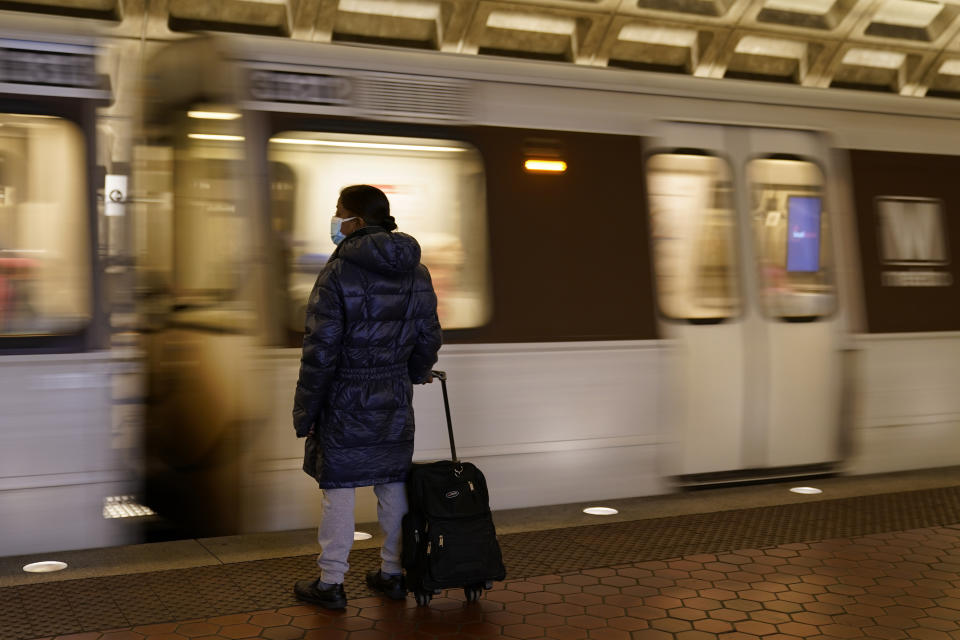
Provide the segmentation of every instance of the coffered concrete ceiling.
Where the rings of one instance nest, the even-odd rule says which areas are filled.
[[[477,55],[493,55],[546,59],[581,65],[623,67],[716,78],[731,77],[821,87],[841,87],[922,96],[960,97],[960,0],[290,0],[35,0],[0,3],[0,8],[78,16],[104,25],[115,36],[156,40],[175,39],[195,30],[239,31],[307,41],[369,43]]]

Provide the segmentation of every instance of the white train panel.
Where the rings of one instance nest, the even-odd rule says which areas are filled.
[[[127,367],[133,354],[100,354],[10,356],[0,357],[0,404],[3,408],[3,428],[0,435],[0,553],[7,555],[62,549],[74,549],[128,543],[132,532],[116,520],[103,518],[106,497],[133,493],[137,488],[133,480],[134,469],[124,466],[126,448],[120,448],[115,440],[112,390],[114,373]]]
[[[487,474],[493,508],[500,509],[660,493],[664,488],[658,461],[669,436],[663,420],[666,379],[661,375],[668,355],[667,347],[659,341],[635,342],[518,344],[514,345],[444,345],[437,367],[447,372],[458,457],[475,463]],[[268,429],[252,448],[254,474],[248,488],[251,493],[246,521],[253,530],[274,530],[313,526],[318,521],[319,493],[314,482],[301,471],[304,440],[295,439],[289,417],[299,364],[299,350],[275,351],[267,360],[273,368],[277,402]],[[439,382],[415,387],[417,438],[414,461],[448,458],[450,454]],[[370,489],[358,493],[356,516],[359,522],[376,521],[376,502]]]
[[[954,333],[860,335],[856,337],[857,387],[857,427],[854,433],[854,451],[849,466],[851,473],[863,474],[957,465],[960,461],[960,335]]]

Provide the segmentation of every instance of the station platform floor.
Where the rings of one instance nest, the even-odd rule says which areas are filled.
[[[617,516],[590,517],[576,504],[494,513],[509,575],[475,603],[466,603],[462,591],[449,590],[424,607],[380,598],[366,589],[362,575],[379,564],[377,538],[355,544],[345,587],[349,601],[345,612],[332,612],[296,602],[291,589],[296,580],[316,576],[312,530],[168,542],[0,560],[0,640],[188,640],[192,639],[335,640],[466,638],[674,640],[896,639],[960,639],[960,467],[874,476],[843,477],[706,490],[598,503],[619,508]],[[28,561],[56,558],[69,563],[69,570],[53,574],[23,574],[19,568]],[[798,483],[822,488],[821,495],[798,495],[787,490]]]

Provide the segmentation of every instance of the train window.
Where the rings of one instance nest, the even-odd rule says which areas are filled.
[[[760,158],[749,162],[748,169],[751,197],[751,216],[760,272],[761,304],[767,317],[790,319],[811,319],[832,314],[836,304],[833,280],[828,218],[823,191],[823,177],[816,164],[799,159],[785,158]]]
[[[175,126],[175,134],[159,138],[156,144],[139,145],[135,151],[137,187],[143,206],[137,215],[138,270],[145,319],[216,330],[239,331],[249,329],[250,313],[244,301],[249,299],[251,279],[247,277],[250,252],[250,232],[241,200],[245,194],[241,178],[244,154],[243,137],[226,131],[234,131],[240,123],[225,122],[209,125],[182,118]],[[177,315],[171,320],[165,316],[172,311]]]
[[[660,310],[668,317],[696,322],[718,321],[740,314],[740,300],[735,259],[735,218],[732,200],[730,168],[724,160],[714,156],[682,153],[662,153],[652,156],[647,163],[647,176],[655,268]]]
[[[65,119],[49,116],[0,113],[0,336],[71,334],[81,330],[89,321],[91,314],[91,262],[85,141],[78,127]]]
[[[482,326],[490,315],[484,169],[480,155],[474,148],[458,141],[296,131],[280,133],[270,139],[270,160],[273,226],[280,239],[281,258],[286,264],[286,327],[294,333],[303,331],[306,303],[317,275],[334,249],[329,233],[329,219],[333,215],[340,190],[350,184],[365,183],[380,187],[388,197],[399,230],[415,237],[422,247],[422,262],[429,268],[438,297],[438,314],[445,330]]]

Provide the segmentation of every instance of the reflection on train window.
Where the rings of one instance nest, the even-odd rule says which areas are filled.
[[[73,123],[56,117],[0,113],[0,336],[69,334],[80,330],[89,322],[91,311],[91,262],[87,204],[85,144],[81,132]]]
[[[329,233],[329,221],[335,210],[340,189],[352,184],[365,183],[377,186],[387,194],[399,230],[415,237],[422,247],[422,262],[429,268],[438,297],[438,312],[444,329],[470,328],[485,324],[490,313],[484,172],[480,153],[464,143],[444,140],[307,132],[283,132],[270,139],[270,158],[273,227],[278,235],[282,259],[286,264],[286,327],[294,334],[303,330],[306,304],[317,275],[334,249]]]
[[[786,158],[762,158],[751,161],[748,165],[751,199],[751,215],[760,271],[761,303],[766,316],[784,318],[815,318],[832,314],[836,304],[834,292],[828,221],[823,190],[823,176],[815,164],[803,160]]]
[[[138,267],[146,317],[156,319],[171,310],[177,312],[175,322],[201,328],[236,331],[250,328],[251,315],[245,301],[250,299],[246,287],[251,284],[247,266],[250,262],[250,232],[241,200],[244,193],[241,171],[244,156],[243,137],[222,131],[239,126],[236,122],[219,125],[214,133],[194,131],[204,128],[183,118],[173,135],[162,138],[160,144],[139,146],[135,151],[138,190],[144,205],[137,214]]]
[[[668,317],[693,321],[719,320],[736,316],[741,312],[735,258],[735,220],[732,202],[730,171],[726,161],[713,156],[678,153],[661,153],[651,157],[647,164],[647,178],[659,304],[662,312]]]

